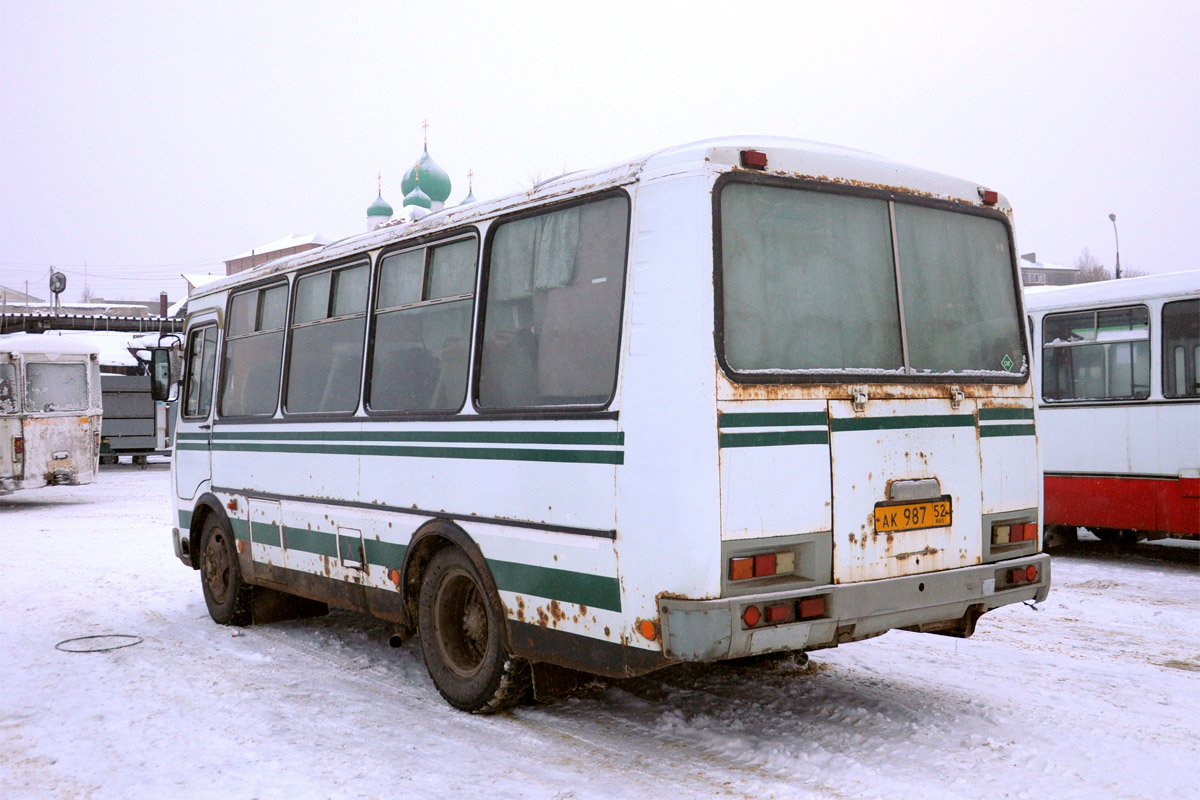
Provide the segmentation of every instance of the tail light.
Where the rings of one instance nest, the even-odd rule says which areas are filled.
[[[1012,544],[1017,544],[1027,541],[1036,541],[1037,533],[1037,522],[1028,522],[1024,523],[993,524],[991,542],[993,546],[1000,546]]]
[[[101,444],[100,439],[100,433],[97,429],[94,433],[94,453],[99,453]]]
[[[1007,574],[1007,582],[1012,585],[1035,582],[1038,578],[1038,570],[1036,566],[1031,564],[1024,568],[1010,569]]]
[[[24,441],[23,436],[18,436],[13,438],[13,460],[15,461],[23,459],[24,449]]]
[[[735,557],[730,559],[728,576],[731,581],[737,581],[791,574],[795,571],[795,553],[790,550],[771,553]]]
[[[773,602],[764,606],[751,605],[744,608],[742,614],[742,621],[745,628],[753,628],[762,624],[771,625],[782,624],[799,620],[809,620],[826,616],[826,596],[807,597]]]

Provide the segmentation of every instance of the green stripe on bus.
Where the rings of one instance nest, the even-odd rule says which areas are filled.
[[[761,432],[751,433],[719,433],[719,447],[724,448],[753,447],[791,445],[829,444],[828,430],[812,430],[808,431]]]
[[[1018,436],[1036,436],[1036,429],[1034,425],[1012,424],[1014,425],[997,425],[981,426],[979,430],[980,438]]]
[[[362,445],[332,445],[277,443],[233,443],[214,443],[212,450],[221,451],[339,455],[389,456],[435,458],[572,463],[623,464],[623,451],[603,450],[557,450],[526,448],[481,448],[463,447],[459,448],[441,447]],[[183,449],[207,449],[188,447]]]
[[[251,541],[249,522],[241,519],[234,518],[229,520],[232,526],[235,539],[247,542]]]
[[[337,538],[335,534],[315,530],[285,526],[284,531],[284,545],[286,549],[305,552],[324,556],[337,557]]]
[[[281,546],[280,530],[278,524],[251,521],[250,525],[251,541],[255,543],[277,547]]]
[[[488,565],[499,589],[517,594],[525,594],[617,612],[621,610],[619,582],[616,578],[579,573],[558,569],[504,561],[488,560]]]
[[[1017,408],[981,408],[979,411],[979,418],[981,421],[1002,420],[1034,420],[1034,411],[1031,409]]]
[[[536,431],[525,432],[513,431],[485,431],[479,432],[453,431],[315,431],[275,430],[271,431],[220,431],[213,434],[213,439],[219,441],[314,441],[337,442],[425,442],[448,443],[600,445],[620,446],[624,444],[624,432],[597,432],[575,431],[558,432]],[[185,437],[181,434],[180,438],[206,438],[205,436]]]
[[[206,440],[209,438],[210,434],[206,432],[197,433],[193,432],[176,432],[176,441],[185,440]]]
[[[797,426],[825,426],[827,422],[827,413],[822,412],[765,412],[759,413],[747,412],[721,413],[719,417],[719,425],[720,429],[747,427],[774,427]]]
[[[403,545],[374,539],[364,539],[365,556],[367,563],[391,569],[401,569],[407,547]]]
[[[917,415],[886,417],[836,418],[830,419],[833,432],[841,432],[927,428],[975,427],[974,414],[955,414],[953,415]]]

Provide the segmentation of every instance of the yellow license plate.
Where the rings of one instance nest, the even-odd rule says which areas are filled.
[[[880,504],[875,506],[874,513],[875,533],[882,533],[943,527],[950,527],[952,515],[951,500],[947,495],[936,500],[906,503]]]

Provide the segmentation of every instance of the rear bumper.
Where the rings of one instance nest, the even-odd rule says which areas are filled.
[[[711,601],[661,597],[658,601],[665,657],[682,661],[711,661],[775,651],[817,649],[878,635],[894,628],[924,627],[933,631],[941,625],[963,621],[967,632],[977,616],[1004,605],[1030,600],[1043,601],[1049,593],[1051,559],[1043,553],[1001,562],[930,573],[851,584],[816,587],[800,591],[766,593]],[[815,619],[749,629],[741,621],[745,606],[786,602],[814,596],[825,597],[825,616]],[[1005,588],[1003,574],[1033,565],[1038,569],[1037,581]]]

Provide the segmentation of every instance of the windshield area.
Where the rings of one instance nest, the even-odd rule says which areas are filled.
[[[43,363],[31,362],[26,364],[26,387],[25,405],[28,412],[82,411],[88,409],[87,365],[83,363]]]
[[[14,365],[10,362],[0,363],[0,414],[15,414],[18,409],[18,403],[16,383],[16,371]]]
[[[974,375],[981,379],[1024,376],[1025,366],[1008,231],[999,219],[877,198],[743,182],[729,182],[720,191],[721,280],[724,360],[737,373],[776,375],[846,372],[894,373],[898,375]]]

